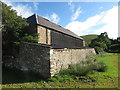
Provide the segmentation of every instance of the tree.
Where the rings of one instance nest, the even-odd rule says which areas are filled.
[[[108,36],[106,32],[102,33],[97,37],[97,38],[92,40],[90,46],[91,47],[95,48],[95,49],[97,53],[101,52],[106,51],[108,50],[111,44],[111,42],[109,38],[108,37]]]
[[[118,39],[109,39],[111,40],[111,44],[109,50],[111,52],[120,53],[120,37],[116,38]]]
[[[1,2],[2,4],[1,3],[2,7],[2,26],[3,24],[2,31],[2,40],[3,52],[3,56],[4,54],[7,55],[13,55],[17,52],[14,51],[18,51],[19,45],[20,42],[25,40],[22,38],[29,36],[33,38],[38,36],[32,35],[31,36],[26,32],[25,31],[29,25],[26,21],[25,19],[20,16],[18,16],[16,11],[12,9],[12,8],[11,6],[7,6],[5,3]],[[31,38],[26,38],[30,41]]]

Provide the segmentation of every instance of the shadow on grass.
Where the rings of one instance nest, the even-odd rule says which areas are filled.
[[[21,83],[30,82],[34,82],[42,80],[47,80],[44,78],[40,75],[31,71],[23,71],[16,69],[11,69],[4,66],[2,68],[2,84],[8,84]]]

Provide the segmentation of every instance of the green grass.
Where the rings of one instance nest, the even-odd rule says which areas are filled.
[[[97,38],[99,36],[95,34],[89,34],[91,35],[79,36],[82,37],[85,41],[87,47],[91,42],[91,40]]]
[[[99,74],[99,77],[108,77],[106,76],[113,78],[119,77],[118,76],[118,54],[112,54],[108,53],[110,54],[106,53],[101,55],[99,55],[92,58],[97,58],[98,61],[103,63],[107,65],[107,68],[106,72],[98,72],[92,75],[94,78],[96,76],[97,78]]]
[[[92,71],[87,74],[88,75],[83,76],[64,74],[65,75],[57,74],[52,78],[47,79],[49,80],[42,80],[35,82],[22,83],[16,84],[5,84],[1,86],[4,88],[117,88],[118,86],[118,55],[120,55],[120,54],[105,53],[103,54],[97,55],[93,57],[92,58],[92,59],[96,59],[97,61],[98,62],[103,63],[107,66],[107,70],[106,68],[105,72]]]

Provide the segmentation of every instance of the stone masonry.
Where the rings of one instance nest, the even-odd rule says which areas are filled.
[[[44,77],[51,77],[50,72],[50,55],[49,50],[50,52],[50,47],[48,46],[46,46],[38,44],[22,43],[21,45],[19,58],[18,58],[17,62],[18,61],[21,67],[21,70],[26,71],[34,71],[32,72],[37,73]]]
[[[51,52],[50,55],[50,63],[51,69],[50,70],[51,76],[54,76],[57,72],[58,74],[60,70],[68,68],[69,64],[75,64],[79,63],[84,60],[96,54],[94,49],[93,48],[89,48],[87,49],[51,49],[50,52]]]
[[[68,65],[71,64],[75,64],[79,63],[84,60],[96,54],[94,49],[93,48],[81,49],[52,49],[48,46],[43,45],[39,44],[23,43],[22,45],[21,43],[20,53],[19,57],[17,61],[19,61],[19,63],[21,66],[21,70],[28,70],[38,73],[42,76],[46,78],[54,76],[57,72],[58,74],[60,70],[68,68]]]

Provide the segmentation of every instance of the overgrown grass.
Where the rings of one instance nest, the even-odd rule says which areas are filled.
[[[73,64],[69,65],[68,69],[64,70],[61,71],[60,74],[66,74],[80,76],[85,76],[90,72],[95,71],[104,72],[107,68],[107,67],[104,63],[100,62],[96,62],[98,61],[95,59],[89,59],[87,60],[80,62],[82,63],[77,64]]]
[[[120,54],[105,53],[103,54],[97,55],[88,60],[84,62],[83,61],[81,66],[81,64],[75,65],[71,65],[67,71],[57,74],[52,78],[49,79],[45,81],[46,80],[42,80],[35,82],[22,83],[16,84],[6,84],[1,86],[4,88],[117,88],[118,86],[118,55],[120,55]],[[86,70],[78,68],[83,66],[86,65],[88,69],[87,72],[88,70],[92,70],[93,71],[89,71],[86,75],[82,76],[84,75],[81,76],[81,73],[85,72]],[[80,71],[79,73],[76,69],[77,68],[78,70],[80,69]],[[96,69],[99,65],[100,63],[100,67],[97,69]],[[73,71],[68,71],[71,69],[72,67]],[[97,63],[97,65],[95,64],[93,63]],[[83,70],[84,70],[85,71],[81,71]],[[65,73],[68,72],[70,73]],[[101,64],[102,62],[102,66]],[[105,68],[104,66],[105,64]],[[93,67],[94,65],[94,69]],[[76,71],[74,71],[75,69]],[[89,69],[90,68],[92,69]],[[101,71],[102,70],[104,71]],[[77,74],[74,74],[75,73]]]

